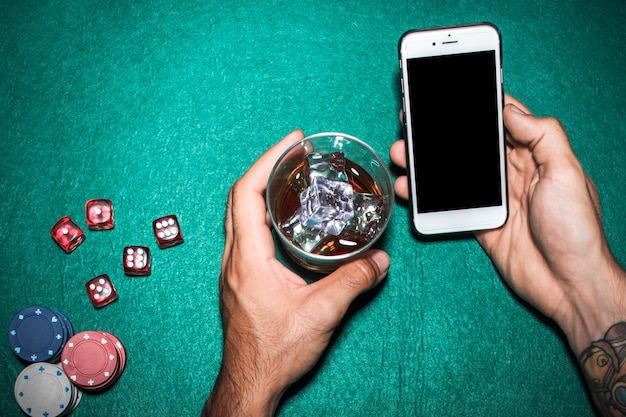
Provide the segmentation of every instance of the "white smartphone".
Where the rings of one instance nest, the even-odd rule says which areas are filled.
[[[399,50],[405,131],[407,144],[407,165],[413,226],[420,234],[427,235],[472,231],[498,228],[506,222],[508,214],[505,141],[502,116],[503,98],[500,33],[496,27],[487,23],[480,24],[410,31],[401,36]]]

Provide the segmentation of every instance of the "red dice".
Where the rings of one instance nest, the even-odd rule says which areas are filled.
[[[109,304],[118,299],[118,295],[114,287],[112,282],[107,274],[103,274],[90,279],[85,285],[88,294],[95,308],[101,308]]]
[[[123,268],[126,275],[131,276],[148,276],[151,272],[151,255],[148,247],[140,246],[129,246],[124,248],[123,259]]]
[[[113,207],[111,201],[106,199],[93,199],[87,201],[85,208],[87,225],[90,230],[106,230],[114,228],[114,224]]]
[[[178,221],[175,215],[168,215],[153,221],[153,229],[159,248],[163,249],[178,245],[183,243],[183,238]]]
[[[57,244],[68,254],[74,251],[85,239],[85,234],[69,216],[62,216],[52,228],[50,232],[52,237]]]

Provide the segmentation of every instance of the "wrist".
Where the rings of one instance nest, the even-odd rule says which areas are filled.
[[[615,324],[626,320],[626,273],[610,255],[594,272],[594,276],[578,282],[573,286],[573,290],[567,294],[568,307],[563,310],[568,312],[554,318],[566,335],[570,346],[577,356],[594,341],[602,339],[609,328]]]
[[[273,416],[282,395],[282,391],[273,391],[261,381],[255,381],[248,375],[239,373],[234,375],[222,366],[212,391],[207,401],[203,410],[202,417],[248,416],[252,417]]]
[[[276,368],[260,355],[258,349],[252,349],[253,341],[241,336],[250,334],[244,332],[238,333],[231,329],[231,337],[225,337],[222,364],[211,393],[203,411],[203,417],[216,416],[239,416],[243,417],[252,416],[273,416],[280,400],[286,389],[286,385],[281,383],[276,375]],[[236,344],[232,339],[236,338]]]

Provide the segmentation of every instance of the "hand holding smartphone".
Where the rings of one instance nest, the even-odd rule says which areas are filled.
[[[498,228],[505,223],[508,215],[506,171],[506,157],[502,116],[503,100],[501,56],[501,44],[499,32],[492,24],[473,25],[409,31],[400,38],[399,49],[405,130],[407,143],[407,165],[413,227],[420,233],[426,235],[472,231]]]

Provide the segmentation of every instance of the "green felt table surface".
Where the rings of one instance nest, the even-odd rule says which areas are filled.
[[[536,114],[558,116],[569,133],[572,146],[599,189],[607,237],[618,261],[625,264],[626,118],[626,4],[622,1],[379,1],[88,1],[2,0],[0,6],[0,327],[5,326],[19,309],[35,304],[56,308],[67,315],[77,330],[106,330],[118,336],[128,349],[128,366],[116,386],[101,395],[85,394],[74,416],[198,415],[219,370],[222,332],[218,304],[218,277],[224,241],[222,221],[228,188],[270,146],[296,127],[309,134],[325,131],[345,132],[365,140],[389,163],[388,146],[403,134],[397,116],[400,104],[397,40],[408,29],[488,21],[498,26],[502,34],[505,90],[527,104]],[[279,410],[280,416],[594,416],[574,359],[555,327],[516,298],[506,287],[474,238],[421,242],[410,231],[407,206],[399,202],[381,245],[393,258],[386,283],[358,300],[340,327],[320,365],[286,397]],[[4,337],[0,345],[0,415],[22,415],[13,397],[14,380],[23,367]],[[50,228],[62,215],[70,215],[86,232],[86,242],[67,256],[51,239]],[[121,268],[122,248],[133,244],[149,246],[153,252],[153,274],[145,278],[127,278]],[[85,227],[84,204],[90,198],[112,199],[117,221],[114,230],[94,232]],[[159,250],[150,227],[153,220],[165,214],[177,214],[186,241],[181,246]],[[119,293],[119,301],[96,311],[85,294],[84,282],[103,272],[110,275]]]

